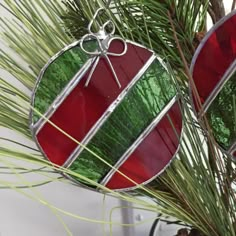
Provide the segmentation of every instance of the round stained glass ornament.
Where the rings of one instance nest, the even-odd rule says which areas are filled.
[[[42,70],[40,74],[32,97],[31,128],[36,142],[43,155],[54,164],[58,165],[80,174],[88,179],[113,190],[131,190],[141,184],[145,184],[151,181],[167,167],[176,154],[179,147],[182,130],[182,116],[175,84],[172,77],[162,60],[154,54],[154,52],[136,43],[105,33],[103,24],[103,34],[92,34],[86,35],[79,41],[69,45],[52,58]],[[65,176],[85,186],[100,189],[83,178],[76,178],[65,174]],[[60,131],[58,127],[80,143],[80,145]],[[40,117],[35,110],[39,111],[45,117]]]
[[[212,131],[212,133],[216,141],[224,152],[226,152],[235,158],[236,158],[236,11],[235,10],[215,24],[202,41],[193,57],[191,69],[194,82],[202,103],[202,108],[200,110],[196,108],[196,99],[192,93],[194,105],[198,118],[201,118],[204,114],[207,118]]]

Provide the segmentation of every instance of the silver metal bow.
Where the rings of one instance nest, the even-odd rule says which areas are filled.
[[[99,8],[94,15],[93,19],[91,21],[88,26],[88,29],[89,33],[84,36],[81,40],[80,45],[81,49],[87,54],[96,57],[95,61],[93,62],[93,66],[88,76],[87,80],[85,84],[86,88],[88,86],[94,72],[99,62],[100,58],[105,58],[107,62],[110,67],[117,84],[121,89],[121,85],[114,68],[109,58],[109,56],[116,56],[114,57],[123,56],[127,51],[127,45],[126,41],[122,38],[117,36],[114,36],[115,31],[115,27],[114,23],[110,20],[106,21],[103,25],[100,25],[96,20],[97,16],[102,12],[106,10],[103,8]],[[118,41],[122,43],[123,45],[123,50],[119,53],[110,52],[109,49],[110,46],[113,41]],[[96,40],[98,46],[94,51],[90,51],[86,49],[85,48],[85,43],[89,40]],[[95,20],[98,26],[99,30],[97,32],[93,32],[92,30],[92,26],[95,22]]]

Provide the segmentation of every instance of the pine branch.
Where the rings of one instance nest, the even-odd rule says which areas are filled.
[[[211,5],[209,10],[209,14],[211,12],[212,19],[214,24],[223,17],[225,16],[225,8],[223,2],[223,0],[210,0],[210,5]],[[213,12],[214,14],[214,15],[212,14]]]

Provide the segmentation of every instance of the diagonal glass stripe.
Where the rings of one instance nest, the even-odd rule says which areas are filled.
[[[156,59],[147,70],[145,74],[140,79],[130,90],[122,102],[117,107],[91,140],[87,146],[90,149],[112,165],[116,163],[126,151],[144,131],[147,127],[176,94],[174,83],[169,73],[160,61]],[[110,167],[105,164],[88,152],[85,149],[71,165],[69,169],[79,173],[97,182],[98,182],[110,171]]]
[[[40,113],[45,114],[51,105],[54,101],[61,93],[66,86],[70,81],[82,67],[89,58],[89,56],[82,51],[79,45],[70,48],[66,48],[60,52],[58,54],[45,69],[45,70],[41,77],[38,85],[35,92],[34,99],[34,105],[35,109],[39,111]],[[93,41],[87,41],[85,46],[92,49],[97,47],[97,42]],[[37,113],[33,112],[33,123],[35,124],[40,118]]]

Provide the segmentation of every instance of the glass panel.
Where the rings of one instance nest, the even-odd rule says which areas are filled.
[[[141,134],[160,112],[176,94],[176,91],[172,79],[170,75],[159,61],[155,60],[145,73],[132,89],[128,93],[124,99],[98,131],[87,146],[91,150],[112,165],[116,163],[126,151]],[[85,149],[70,167],[70,169],[76,172],[81,173],[85,176],[97,182],[101,180],[109,171],[110,167],[105,164],[87,151]]]
[[[215,138],[218,143],[226,150],[236,141],[236,70],[224,86],[207,111],[207,116],[209,120]]]
[[[79,46],[70,49],[66,51],[51,63],[47,68],[42,78],[35,94],[34,106],[40,113],[45,114],[48,109],[53,102],[75,75],[81,68],[87,60],[88,60],[89,56],[83,52]],[[93,48],[97,46],[95,41],[86,41],[86,47]],[[33,123],[36,123],[40,118],[37,113],[33,113]]]

